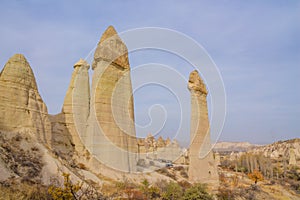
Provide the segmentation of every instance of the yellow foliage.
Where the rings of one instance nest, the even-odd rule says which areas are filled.
[[[264,178],[261,172],[257,170],[252,171],[254,172],[248,174],[248,177],[255,182],[255,184],[259,181],[265,180],[264,179]]]
[[[73,184],[70,179],[70,174],[66,173],[63,173],[64,181],[64,187],[52,186],[49,187],[48,192],[54,200],[69,200],[76,199],[77,193],[82,187],[82,182],[81,184],[79,183]]]

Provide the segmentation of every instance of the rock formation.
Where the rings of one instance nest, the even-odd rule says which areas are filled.
[[[189,79],[188,88],[191,93],[191,116],[190,139],[189,160],[190,158],[188,175],[191,182],[205,181],[209,179],[216,179],[218,175],[217,170],[211,150],[208,115],[207,100],[206,98],[208,93],[206,87],[204,83],[201,79],[197,71],[191,72]]]
[[[157,139],[157,146],[158,148],[162,148],[166,146],[165,142],[161,136]]]
[[[179,159],[182,155],[182,149],[179,144],[177,140],[175,138],[171,143],[162,148],[158,148],[156,154],[157,154],[156,157],[161,159],[165,159],[169,161],[175,161]]]
[[[154,169],[165,166],[167,162],[178,160],[180,156],[188,157],[183,152],[177,141],[165,140],[161,137],[157,139],[150,134],[145,140],[140,139],[138,144],[135,131],[133,98],[127,48],[111,25],[103,34],[95,52],[92,67],[93,71],[92,86],[90,92],[89,75],[88,71],[90,67],[88,63],[81,59],[74,65],[74,69],[62,108],[62,112],[56,115],[48,115],[47,108],[38,92],[37,85],[32,70],[23,55],[17,54],[10,58],[0,75],[0,135],[4,144],[13,134],[17,145],[26,144],[26,152],[38,151],[38,154],[34,155],[35,160],[43,159],[39,169],[39,174],[43,174],[43,182],[47,182],[52,175],[56,174],[59,170],[71,172],[84,179],[89,171],[95,174],[105,172],[108,177],[116,177],[124,174],[114,171],[131,172],[137,172],[138,148],[142,158],[153,161],[148,165]],[[202,159],[199,154],[200,147],[210,147],[209,134],[206,134],[208,127],[206,96],[207,92],[199,77],[191,76],[189,87],[192,93],[192,129],[196,133],[190,149],[191,164],[189,173],[192,181],[208,177],[207,173],[212,177],[215,172],[212,168],[211,154]],[[0,159],[0,171],[8,175],[7,167],[9,163],[6,158],[4,163]],[[203,128],[198,129],[197,123]],[[204,170],[198,170],[199,165]],[[184,159],[182,163],[187,163]],[[18,136],[19,132],[22,137]]]
[[[75,148],[78,152],[82,152],[85,148],[84,145],[86,137],[87,131],[87,122],[89,114],[90,104],[90,93],[89,76],[88,71],[90,67],[88,63],[82,59],[81,59],[74,65],[74,69],[71,80],[64,102],[62,112],[65,116],[65,120],[67,127],[72,135],[73,141],[76,145],[75,144]]]
[[[133,103],[128,55],[126,46],[119,37],[113,27],[109,27],[102,36],[95,52],[93,66],[94,73],[93,74],[91,95],[90,96],[89,74],[88,76],[89,64],[81,59],[74,65],[74,69],[61,113],[51,117],[53,138],[52,143],[56,152],[65,157],[72,157],[74,153],[84,159],[87,165],[95,170],[100,168],[100,162],[108,167],[127,172],[135,171],[136,165],[137,144],[135,135]],[[89,155],[92,155],[91,160]]]
[[[257,155],[262,154],[266,157],[268,157],[272,159],[289,158],[290,158],[291,154],[293,154],[295,155],[296,162],[300,157],[300,138],[295,138],[297,139],[293,139],[284,141],[279,141],[272,144],[264,145],[256,145],[255,148],[253,148],[246,151]]]
[[[88,120],[88,137],[86,140],[86,146],[95,157],[108,166],[120,170],[127,172],[135,171],[136,165],[136,161],[137,145],[134,122],[134,116],[132,90],[128,57],[127,48],[114,29],[111,25],[104,33],[101,38],[94,55],[94,59],[92,67],[94,71],[92,81],[90,116]]]
[[[56,116],[50,117],[52,124],[52,135],[53,133],[52,145],[57,153],[71,156],[76,152],[77,154],[82,155],[86,153],[86,149],[84,144],[87,132],[87,122],[89,114],[90,104],[90,93],[89,76],[88,71],[90,67],[88,63],[81,58],[77,63],[74,64],[74,70],[71,79],[64,101],[62,112]]]
[[[297,165],[296,157],[295,153],[293,149],[290,149],[289,156],[289,165]]]
[[[139,158],[146,159],[157,159],[171,161],[176,161],[181,157],[183,156],[183,150],[176,139],[175,138],[172,142],[169,137],[166,141],[160,136],[157,140],[152,134],[148,134],[146,138],[139,138],[138,141],[138,146]],[[166,145],[167,140],[168,144]]]
[[[39,141],[49,145],[51,140],[51,125],[48,116],[47,108],[39,93],[34,75],[28,62],[22,54],[16,54],[10,58],[3,69],[0,75],[0,130],[12,132],[19,132],[28,131],[35,134]]]
[[[169,137],[168,137],[165,142],[165,144],[167,147],[170,143],[171,145],[171,141]]]

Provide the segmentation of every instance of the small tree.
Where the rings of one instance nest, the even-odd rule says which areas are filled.
[[[248,177],[255,182],[256,185],[258,181],[260,181],[264,180],[264,178],[261,172],[257,170],[252,171],[254,172],[248,174]]]
[[[75,185],[70,179],[70,174],[66,173],[61,174],[64,178],[64,182],[63,187],[62,187],[57,184],[52,184],[48,189],[48,193],[52,198],[54,200],[70,200],[89,199],[105,199],[105,197],[93,187],[91,185],[87,184],[86,183],[83,187],[83,182],[77,182]]]
[[[73,184],[70,179],[70,174],[66,173],[63,173],[64,181],[64,187],[50,186],[48,190],[49,193],[54,200],[67,200],[78,199],[78,197],[77,192],[82,188],[82,184],[78,183],[77,184]]]

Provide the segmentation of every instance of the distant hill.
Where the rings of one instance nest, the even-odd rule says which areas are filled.
[[[292,139],[283,141],[278,141],[271,144],[263,145],[252,144],[248,142],[219,142],[214,146],[213,150],[216,152],[251,152],[256,154],[261,153],[268,157],[275,158],[286,156],[289,156],[291,150],[292,150],[296,157],[300,157],[300,138],[294,138],[296,139]]]
[[[291,156],[295,157],[296,159],[300,159],[300,138],[295,138],[297,139],[292,139],[283,141],[279,141],[271,144],[260,146],[251,150],[252,153],[257,154],[261,153],[265,155],[263,156],[269,157],[273,159],[282,158],[284,157],[288,159]]]
[[[252,149],[260,146],[261,145],[252,144],[248,142],[219,142],[214,146],[213,150],[216,152],[243,152],[248,151]]]
[[[262,155],[267,158],[269,158],[273,160],[282,162],[283,161],[293,165],[299,165],[300,159],[300,138],[293,139],[282,141],[278,141],[271,144],[263,145],[257,145],[251,144],[247,142],[220,142],[215,145],[214,151],[224,155],[230,155],[230,159],[234,159],[241,156],[246,154],[257,155]]]

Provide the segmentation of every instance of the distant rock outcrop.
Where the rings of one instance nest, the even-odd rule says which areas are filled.
[[[209,129],[208,110],[206,97],[208,92],[204,83],[201,79],[197,71],[191,72],[189,79],[188,88],[191,93],[191,120],[190,137],[189,160],[190,158],[188,175],[191,182],[205,181],[218,178],[217,168],[211,150],[210,136]]]
[[[248,151],[255,148],[259,146],[259,145],[252,144],[248,142],[219,142],[215,144],[213,148],[215,152],[221,152],[219,153],[226,152],[243,152]]]
[[[21,54],[16,54],[11,57],[5,65],[0,75],[0,130],[12,132],[19,132],[28,131],[35,134],[39,141],[50,146],[51,140],[51,125],[48,116],[47,108],[39,93],[33,72],[25,57]]]
[[[172,142],[169,138],[165,140],[160,136],[157,140],[152,134],[148,134],[146,138],[140,138],[138,141],[138,146],[139,158],[147,159],[146,158],[152,159],[167,160],[168,162],[172,162],[177,160],[177,159],[183,155],[183,150],[175,139]]]
[[[284,141],[279,141],[271,144],[258,146],[246,152],[256,155],[261,154],[265,156],[266,157],[276,160],[285,160],[285,162],[287,162],[292,165],[299,165],[300,157],[300,138],[295,138],[297,139],[293,139]],[[239,156],[244,154],[242,153],[238,153]]]
[[[291,149],[289,155],[289,165],[297,165],[297,162],[295,153],[293,149]]]

